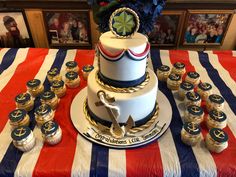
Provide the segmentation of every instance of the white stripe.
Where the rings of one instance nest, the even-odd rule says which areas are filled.
[[[199,57],[197,52],[189,52],[189,56],[191,64],[195,66],[195,70],[200,74],[201,79],[203,82],[207,82],[211,84],[213,88],[213,93],[218,94],[220,95],[220,91],[218,89],[214,84],[214,83],[210,78],[205,68],[203,67],[202,66],[199,60]],[[225,102],[224,108],[224,112],[225,112],[227,116],[227,120],[228,126],[231,130],[231,131],[234,135],[236,138],[236,116],[233,112],[229,106],[227,102]]]
[[[2,61],[4,56],[10,48],[4,48],[0,50],[0,65]]]
[[[28,52],[28,48],[23,48],[25,49],[20,49],[18,50],[15,58],[13,62],[9,68],[3,72],[0,76],[0,93],[2,90],[7,84],[10,80],[14,74],[16,69],[17,69],[17,66],[25,60]]]
[[[211,51],[206,51],[208,52],[204,52],[208,54],[209,60],[211,64],[218,72],[220,76],[225,83],[231,90],[235,97],[236,95],[236,84],[234,80],[232,79],[229,73],[221,64],[219,60],[218,56]]]
[[[161,157],[163,169],[163,176],[167,177],[172,176],[177,176],[175,177],[181,176],[181,169],[179,159],[175,145],[170,129],[171,128],[168,128],[164,135],[160,138],[157,142],[159,146]],[[161,53],[161,57],[164,58],[169,57],[169,54],[164,51],[162,52]],[[149,58],[148,65],[149,67],[153,70],[152,62]],[[154,72],[156,72],[155,70]]]
[[[195,156],[199,166],[200,174],[201,177],[206,176],[213,176],[213,177],[217,175],[216,166],[214,161],[210,153],[205,147],[206,146],[202,146],[199,144],[196,146],[194,146],[192,147],[194,155]],[[169,51],[161,51],[161,55],[162,63],[165,65],[172,66],[169,55]],[[184,102],[182,102],[177,98],[177,94],[175,90],[173,93],[177,107],[181,116],[181,118],[183,118],[184,112],[183,104],[180,104]],[[165,54],[163,57],[162,53],[166,53]]]
[[[232,51],[233,58],[234,57],[236,57],[236,51]]]
[[[32,176],[34,169],[43,146],[43,141],[41,131],[36,125],[36,127],[33,131],[37,141],[35,146],[32,150],[28,152],[23,154],[20,161],[19,162],[14,175],[16,176],[14,177],[21,176],[19,177],[26,176]],[[42,82],[43,83],[46,78],[47,71],[50,69],[54,61],[58,50],[52,49],[51,49],[46,57],[42,66],[39,71],[35,77],[36,78],[40,79]],[[62,69],[66,69],[65,68],[64,66],[66,62],[74,59],[75,55],[75,51],[71,50],[68,50],[64,61],[62,67]],[[63,72],[62,70],[62,73],[60,72],[61,75]]]
[[[122,177],[126,176],[126,150],[117,150],[109,149],[109,155],[108,174],[109,177]],[[139,163],[138,161],[137,163]]]

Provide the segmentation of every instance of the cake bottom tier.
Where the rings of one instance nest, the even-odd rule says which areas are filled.
[[[112,91],[110,91],[100,85],[96,80],[96,75],[99,70],[95,69],[90,73],[88,80],[88,84],[87,90],[88,88],[87,105],[88,111],[91,117],[100,123],[107,124],[111,123],[111,119],[107,110],[105,107],[106,106],[95,104],[101,102],[96,94],[100,91],[104,91],[110,98],[114,98],[115,101],[112,104],[118,107],[120,111],[120,115],[117,119],[120,124],[125,124],[130,116],[132,117],[136,124],[138,126],[147,122],[152,116],[155,112],[158,85],[158,81],[153,71],[149,69],[147,69],[150,78],[147,84],[141,89],[135,92],[131,93],[119,93]]]

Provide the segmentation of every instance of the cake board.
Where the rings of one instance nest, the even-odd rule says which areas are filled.
[[[77,94],[72,102],[70,111],[71,117],[72,122],[74,126],[83,137],[92,142],[111,148],[120,149],[124,149],[133,148],[145,145],[161,137],[165,132],[168,128],[171,122],[172,116],[172,109],[170,104],[168,100],[162,92],[158,90],[157,97],[157,101],[159,104],[159,112],[158,117],[152,125],[146,129],[131,136],[129,135],[119,139],[115,138],[110,135],[101,133],[100,131],[87,120],[83,110],[85,101],[87,96],[87,86]]]

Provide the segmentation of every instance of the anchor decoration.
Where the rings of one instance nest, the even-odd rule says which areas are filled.
[[[106,109],[110,117],[112,124],[110,128],[110,134],[115,138],[123,138],[135,124],[133,120],[132,116],[129,116],[125,126],[120,126],[117,120],[119,120],[118,119],[120,115],[120,109],[118,106],[114,105],[115,99],[114,97],[111,97],[103,91],[101,90],[99,91],[98,91],[97,95],[100,101],[95,103],[96,106],[105,106]]]

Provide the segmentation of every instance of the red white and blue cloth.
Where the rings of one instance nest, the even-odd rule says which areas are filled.
[[[10,135],[10,126],[8,120],[8,114],[15,109],[14,97],[18,94],[26,91],[26,81],[36,78],[41,80],[45,88],[49,89],[50,85],[46,78],[47,71],[55,67],[59,68],[62,74],[65,74],[65,62],[73,60],[77,61],[80,68],[87,64],[97,64],[94,60],[94,51],[90,50],[36,49],[31,48],[19,49],[14,49],[4,48],[0,50],[0,177],[4,176],[8,177],[15,176],[51,177],[68,176],[92,177],[96,176],[101,177],[121,177],[125,176],[129,177],[164,176],[202,177],[207,176],[211,177],[220,176],[236,176],[236,51],[211,51],[201,52],[170,50],[160,50],[155,49],[151,50],[152,61],[149,61],[149,67],[155,70],[162,64],[170,65],[178,61],[185,63],[187,71],[195,71],[199,73],[202,81],[207,82],[212,84],[214,93],[222,95],[226,102],[224,110],[228,118],[228,125],[225,129],[229,137],[229,147],[220,154],[210,153],[202,143],[194,147],[185,146],[181,141],[180,132],[183,124],[182,120],[183,112],[180,111],[181,103],[166,86],[166,84],[159,82],[159,89],[165,94],[172,106],[173,115],[171,125],[163,136],[158,140],[150,144],[140,148],[128,150],[119,150],[111,149],[95,144],[91,143],[83,138],[74,128],[70,118],[70,106],[73,99],[78,92],[87,85],[86,81],[82,79],[82,74],[80,71],[81,83],[81,87],[74,89],[68,89],[65,97],[62,98],[55,114],[55,120],[59,123],[63,133],[62,141],[57,146],[49,146],[43,143],[40,130],[35,125],[34,115],[33,111],[29,112],[31,120],[30,127],[37,138],[36,146],[30,152],[24,153],[20,152],[13,146]],[[205,137],[208,131],[204,123],[202,126],[202,136]],[[39,99],[35,99],[35,106],[39,105]]]

